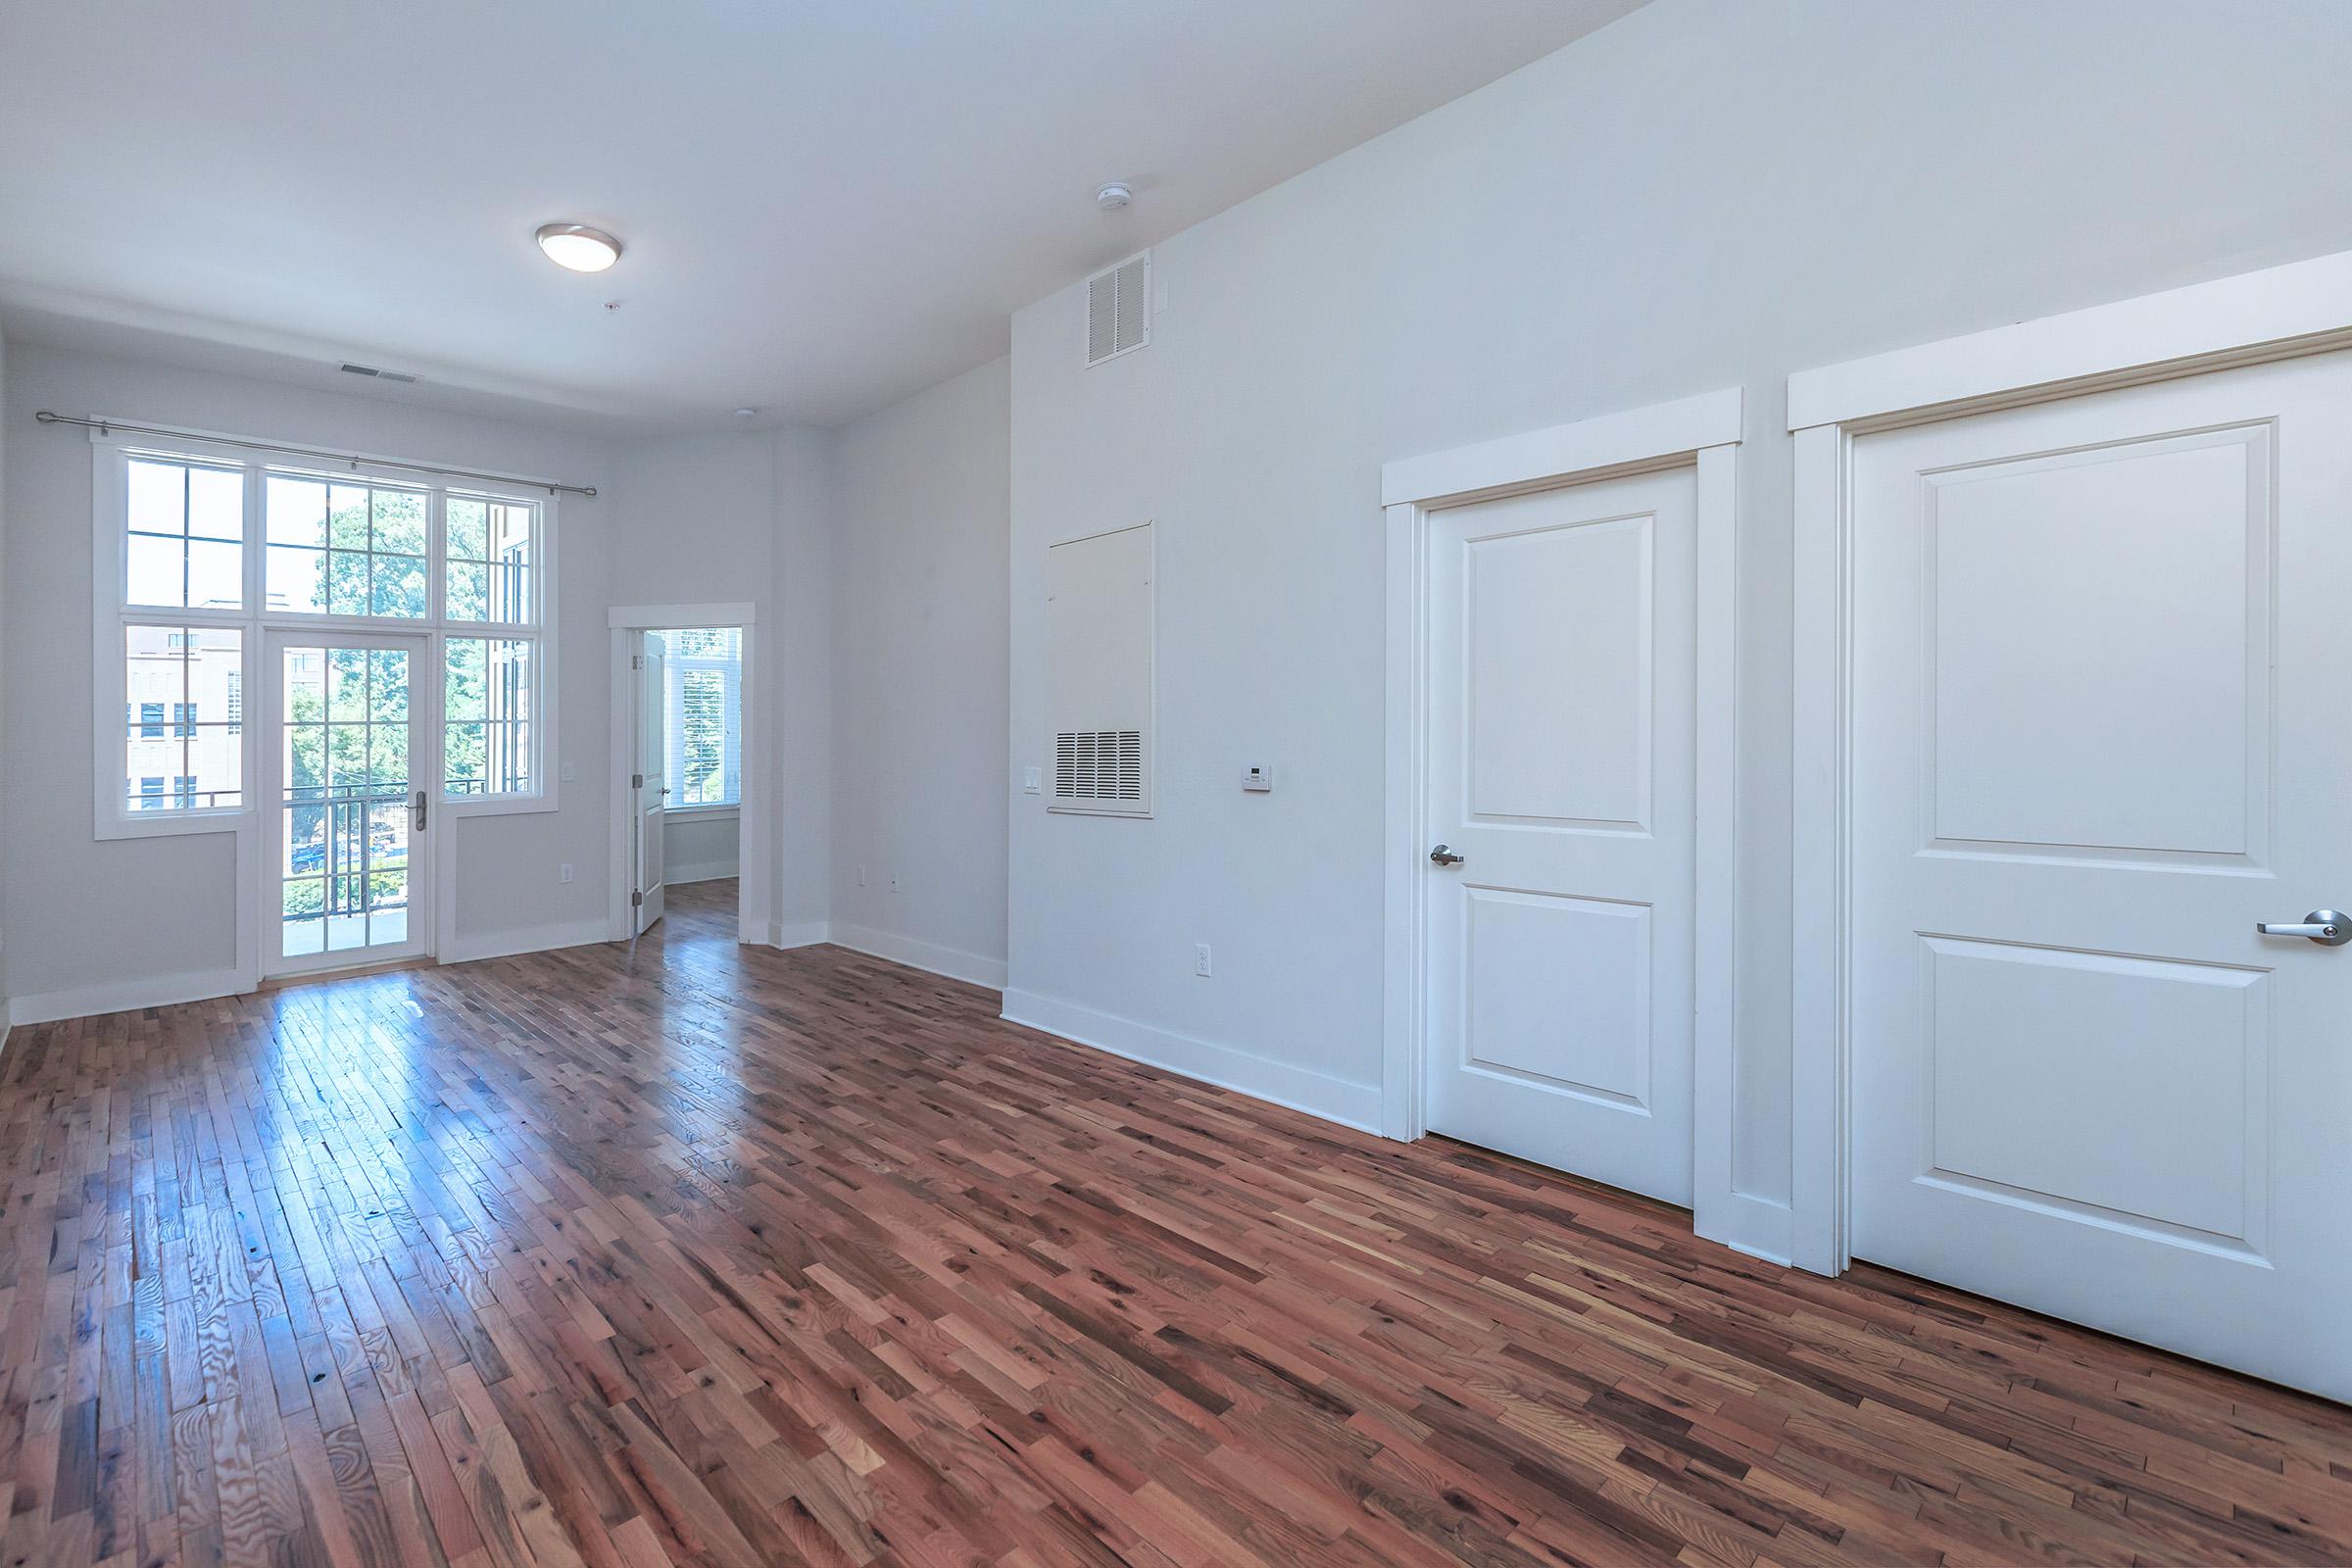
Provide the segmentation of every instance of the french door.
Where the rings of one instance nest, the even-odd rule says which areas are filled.
[[[264,669],[268,723],[262,798],[267,805],[266,842],[274,876],[265,879],[264,972],[280,975],[378,963],[430,953],[430,859],[423,840],[440,794],[435,773],[434,664],[428,636],[373,631],[285,629],[267,633]]]

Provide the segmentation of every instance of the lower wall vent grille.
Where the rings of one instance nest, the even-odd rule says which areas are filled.
[[[1143,798],[1141,731],[1132,729],[1060,732],[1056,738],[1055,798],[1062,801],[1087,802],[1140,803]]]

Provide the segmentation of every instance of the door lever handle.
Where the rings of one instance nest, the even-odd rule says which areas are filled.
[[[2321,945],[2341,946],[2352,941],[2352,919],[2333,909],[2311,910],[2302,922],[2258,922],[2256,930],[2265,936],[2301,937]]]
[[[1450,866],[1462,863],[1466,858],[1462,855],[1450,852],[1447,845],[1441,843],[1430,852],[1429,858],[1432,862],[1441,866]]]
[[[428,799],[427,792],[420,790],[415,792],[412,806],[414,830],[423,832],[428,826]]]

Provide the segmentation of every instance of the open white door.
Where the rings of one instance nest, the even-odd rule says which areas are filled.
[[[664,642],[659,632],[637,632],[639,647],[632,661],[634,673],[635,746],[631,779],[635,825],[633,838],[632,931],[640,932],[663,915],[664,875],[663,864],[664,807],[668,791],[664,774],[666,753]]]
[[[2352,1200],[2351,922],[2314,911],[2352,907],[2352,838],[2343,825],[2352,754],[2341,652],[2352,580],[2352,355],[2334,353],[1857,436],[1853,446],[1852,982],[1852,1250],[1854,1254],[2334,1397],[2352,1397]]]

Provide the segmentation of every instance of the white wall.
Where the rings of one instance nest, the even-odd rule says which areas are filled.
[[[611,495],[616,514],[628,520],[614,531],[611,554],[610,604],[657,604],[752,601],[766,610],[775,560],[775,441],[770,431],[748,431],[614,442]]]
[[[766,639],[781,662],[775,677],[777,817],[769,851],[776,906],[775,941],[786,946],[825,939],[830,911],[832,808],[831,729],[831,630],[833,622],[832,436],[825,432],[789,427],[774,432],[775,621]]]
[[[1332,1114],[1366,1120],[1377,1111],[1382,1000],[1383,578],[1378,468],[1384,461],[1725,386],[1745,387],[1739,602],[1741,908],[1706,914],[1708,957],[1740,960],[1734,1190],[1775,1203],[1789,1195],[1790,447],[1783,428],[1783,377],[1793,369],[2352,246],[2352,8],[2327,0],[1983,0],[1932,6],[1862,0],[1660,0],[1609,28],[1159,245],[1153,263],[1167,301],[1147,350],[1090,370],[1081,366],[1083,291],[1075,285],[1017,313],[1012,348],[1012,767],[1042,764],[1040,557],[1054,538],[1152,516],[1159,526],[1158,812],[1151,822],[1048,815],[1039,798],[1011,797],[1008,1013]],[[1244,796],[1234,774],[1254,760],[1280,770],[1272,796]],[[1193,976],[1194,942],[1214,944],[1215,978]]]
[[[771,789],[770,929],[788,944],[822,939],[828,922],[831,787],[830,665],[833,434],[790,426],[777,429],[617,442],[614,459],[616,514],[608,603],[618,606],[752,602],[755,612],[754,699],[769,731],[763,748]]]
[[[1007,703],[1008,363],[1001,358],[839,431],[834,466],[835,572],[832,909],[834,940],[996,987],[1004,983]]]
[[[4,752],[7,732],[7,672],[10,665],[7,645],[7,595],[6,549],[7,441],[0,434],[0,752]],[[6,941],[10,908],[5,875],[0,873],[0,1041],[4,1041],[8,1031],[9,956]],[[11,410],[7,398],[7,344],[0,341],[0,417],[7,417]],[[0,822],[4,822],[14,806],[4,763],[0,763]],[[4,829],[0,829],[0,872],[5,872]]]
[[[614,530],[607,604],[616,606],[750,603],[755,607],[753,686],[760,711],[748,715],[767,732],[757,740],[767,770],[768,801],[775,804],[778,706],[775,697],[782,668],[775,638],[777,564],[777,438],[768,430],[617,441],[613,459],[613,498],[623,523]],[[665,826],[664,868],[674,872],[684,852],[690,873],[733,875],[739,862],[739,824],[731,818],[725,830],[724,873],[707,869],[723,857],[712,821]],[[771,931],[777,916],[772,883],[767,906],[754,917]],[[607,679],[609,645],[597,650],[597,677]],[[827,744],[822,732],[794,744]],[[599,768],[600,787],[610,790],[613,782]],[[761,765],[747,754],[746,768]]]
[[[6,929],[11,994],[21,1008],[56,995],[104,997],[110,987],[229,972],[235,964],[235,838],[227,833],[97,842],[92,836],[91,452],[84,430],[34,423],[37,409],[171,424],[598,485],[606,483],[605,444],[577,435],[401,407],[386,399],[349,396],[19,343],[9,345],[5,425],[5,623],[0,648],[6,728],[0,770],[0,879],[18,920]],[[458,834],[457,937],[472,945],[574,940],[602,921],[608,803],[598,788],[558,784],[559,810],[463,819],[444,813],[439,830]],[[550,762],[575,764],[581,781],[597,778],[608,745],[606,683],[578,661],[603,647],[610,501],[564,496],[556,519],[559,752]],[[564,861],[579,868],[570,886],[559,879]]]
[[[740,868],[740,817],[734,808],[666,813],[663,825],[663,872],[666,885],[737,876]]]

